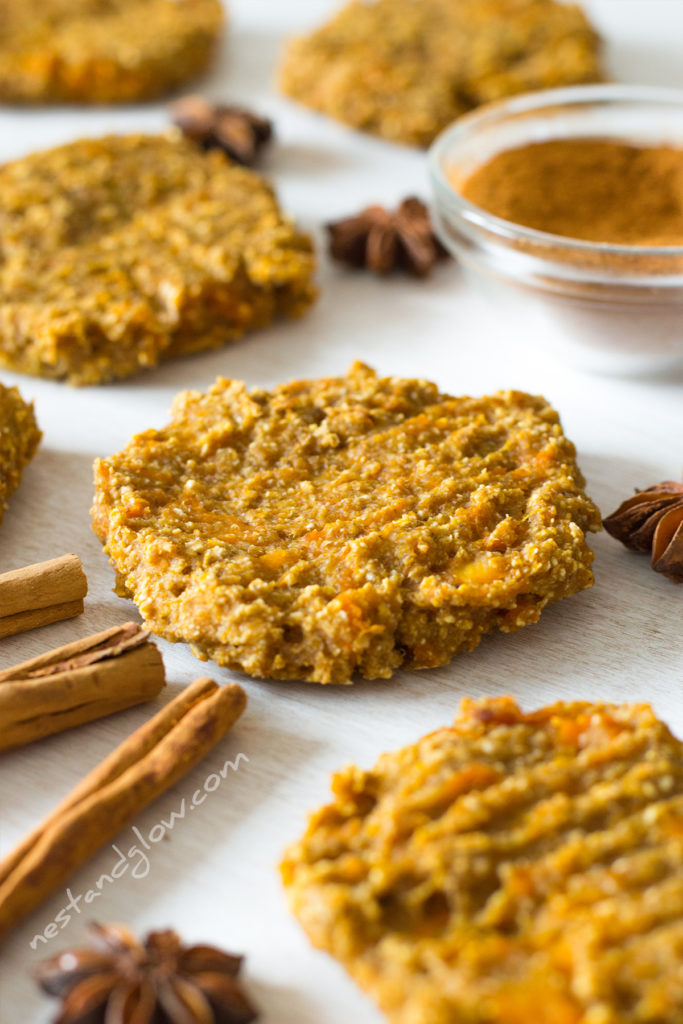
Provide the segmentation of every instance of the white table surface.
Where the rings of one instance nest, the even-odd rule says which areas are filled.
[[[148,873],[140,857],[130,856],[130,871],[79,912],[57,938],[33,953],[29,942],[67,902],[61,890],[17,930],[0,951],[0,1024],[38,1024],[51,1014],[29,975],[36,960],[82,940],[85,920],[124,921],[139,930],[173,925],[188,940],[206,940],[247,954],[247,983],[267,1022],[283,1024],[374,1024],[381,1017],[332,959],[313,951],[286,907],[276,868],[282,849],[302,832],[307,812],[327,799],[329,773],[350,761],[369,767],[381,751],[402,745],[451,720],[463,695],[513,694],[527,709],[557,699],[647,700],[683,735],[682,589],[650,571],[647,558],[630,554],[604,533],[595,538],[596,587],[545,612],[540,623],[511,636],[495,636],[447,667],[344,688],[257,682],[197,661],[184,646],[161,643],[169,682],[163,701],[208,669],[219,682],[238,678],[250,696],[248,710],[226,741],[134,822],[144,836],[226,762],[242,751],[249,759],[150,852]],[[514,323],[481,303],[454,265],[444,266],[426,283],[349,274],[321,259],[321,299],[305,320],[278,324],[222,351],[175,363],[121,385],[83,390],[0,372],[4,383],[18,383],[25,397],[35,399],[44,440],[0,528],[0,571],[72,551],[81,556],[91,585],[84,617],[0,642],[0,669],[62,643],[137,616],[134,606],[112,595],[112,571],[89,527],[92,459],[119,450],[136,431],[165,423],[172,396],[183,387],[206,388],[218,373],[264,387],[291,378],[340,373],[359,356],[385,373],[433,378],[449,392],[477,394],[509,387],[545,394],[560,412],[567,434],[576,442],[591,494],[606,514],[635,487],[679,476],[683,459],[683,373],[650,382],[591,376],[529,352]],[[245,101],[275,118],[279,138],[266,163],[287,209],[320,237],[320,223],[372,201],[392,203],[409,193],[428,194],[424,154],[361,136],[280,98],[271,83],[282,36],[310,27],[336,8],[335,0],[233,0],[231,32],[217,67],[204,88],[212,96]],[[7,852],[108,752],[151,715],[152,707],[144,706],[3,756],[0,771],[0,853]],[[683,86],[683,0],[592,0],[586,4],[606,37],[612,73],[623,81]],[[84,135],[163,127],[167,120],[163,104],[113,110],[0,111],[0,159]],[[118,859],[109,844],[69,883],[73,894],[82,896]],[[123,852],[140,843],[129,827],[116,841]]]

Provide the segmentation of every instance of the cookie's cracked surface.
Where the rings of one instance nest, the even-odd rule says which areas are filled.
[[[351,767],[333,778],[333,802],[313,815],[304,838],[288,851],[282,870],[291,905],[313,943],[335,955],[396,1024],[668,1024],[683,1019],[683,746],[645,705],[559,704],[525,715],[510,698],[465,702],[453,728],[440,729],[408,747],[382,756],[370,772]]]
[[[357,672],[368,678],[388,677],[401,665],[419,668],[444,664],[459,651],[471,649],[491,630],[512,631],[537,620],[545,605],[592,585],[591,554],[583,534],[600,526],[599,512],[585,494],[573,446],[563,435],[556,413],[539,397],[505,391],[482,399],[449,397],[428,381],[378,377],[367,366],[355,364],[347,376],[290,383],[269,391],[248,389],[240,382],[221,379],[205,394],[190,392],[178,397],[169,426],[138,435],[120,454],[97,462],[94,525],[117,571],[122,591],[133,597],[151,630],[170,639],[189,641],[197,654],[256,676],[345,683]]]

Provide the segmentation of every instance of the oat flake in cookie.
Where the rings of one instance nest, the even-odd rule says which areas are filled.
[[[525,715],[510,698],[466,702],[452,728],[443,728],[398,751],[384,754],[370,772],[351,766],[333,778],[333,802],[313,815],[303,839],[288,851],[282,869],[291,907],[313,943],[340,960],[395,1024],[676,1024],[683,1019],[683,746],[646,705],[559,704]]]
[[[583,534],[600,528],[599,512],[585,495],[573,445],[563,436],[557,415],[542,398],[504,391],[485,398],[452,398],[427,381],[379,377],[359,362],[343,377],[302,381],[251,392],[239,381],[219,379],[207,393],[187,392],[177,398],[168,427],[138,435],[120,454],[97,462],[94,527],[117,571],[120,593],[134,598],[150,630],[168,639],[188,641],[198,655],[258,677],[344,683],[357,672],[368,678],[389,677],[401,665],[418,668],[442,665],[495,629],[512,631],[537,620],[544,606],[592,585],[591,554]]]
[[[0,522],[7,506],[7,500],[19,485],[24,467],[33,458],[42,436],[36,422],[33,406],[23,400],[17,388],[8,388],[0,383]]]
[[[283,315],[298,315],[307,309],[316,293],[312,281],[314,261],[310,242],[281,211],[271,188],[258,174],[233,164],[221,151],[205,152],[175,131],[166,136],[134,135],[82,140],[0,166],[0,364],[19,371],[85,385],[126,377],[166,359],[220,346]]]
[[[0,100],[21,103],[79,102],[84,103],[122,103],[156,97],[193,79],[209,64],[225,18],[220,0],[0,0]]]

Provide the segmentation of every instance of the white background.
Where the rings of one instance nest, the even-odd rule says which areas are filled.
[[[173,925],[188,940],[206,940],[247,954],[247,983],[266,1020],[283,1024],[373,1024],[380,1016],[335,963],[312,949],[287,911],[276,868],[282,850],[304,827],[306,812],[327,799],[329,772],[352,760],[369,767],[381,751],[406,743],[451,720],[463,695],[514,694],[527,708],[560,698],[647,700],[683,735],[682,588],[649,571],[647,557],[630,554],[605,534],[595,537],[596,587],[545,612],[541,622],[513,636],[495,636],[447,667],[344,688],[244,680],[250,706],[230,737],[186,778],[135,820],[144,835],[238,751],[250,759],[150,853],[151,867],[146,879],[121,878],[41,952],[43,956],[80,941],[85,918],[125,921],[138,930]],[[1,372],[4,383],[19,383],[25,397],[34,399],[45,438],[0,528],[0,571],[75,550],[82,557],[91,587],[84,617],[0,643],[0,668],[137,615],[134,606],[112,595],[112,573],[89,526],[92,459],[119,450],[135,431],[164,424],[173,394],[185,387],[205,389],[218,373],[265,387],[285,379],[339,373],[359,356],[385,373],[429,377],[449,392],[478,394],[509,387],[545,394],[560,412],[567,434],[575,441],[591,494],[606,514],[636,487],[679,476],[683,460],[682,372],[657,381],[590,376],[553,361],[553,336],[533,358],[516,323],[481,303],[454,265],[444,266],[426,283],[349,274],[321,258],[321,299],[305,320],[277,325],[220,352],[169,365],[124,384],[83,391]],[[363,137],[279,98],[271,80],[282,37],[318,23],[336,7],[334,0],[234,0],[230,35],[206,90],[211,96],[247,102],[276,119],[278,140],[265,163],[287,209],[320,238],[320,223],[372,201],[394,202],[409,193],[428,194],[424,154]],[[96,763],[154,711],[148,705],[4,756],[0,768],[0,852],[8,852]],[[606,38],[610,69],[618,80],[683,86],[683,0],[594,0],[586,4]],[[88,134],[165,127],[166,115],[162,104],[114,110],[0,111],[0,159]],[[50,1016],[29,975],[39,957],[28,945],[66,902],[61,891],[14,933],[0,951],[0,1024],[37,1024]],[[164,701],[206,669],[183,646],[162,644],[169,682]],[[117,859],[107,846],[71,880],[72,892],[82,895]],[[129,828],[117,840],[124,851],[136,841]],[[208,665],[219,682],[239,677]]]

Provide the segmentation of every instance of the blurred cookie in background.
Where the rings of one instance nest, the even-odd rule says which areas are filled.
[[[286,53],[280,76],[282,90],[300,102],[363,131],[397,142],[426,146],[454,119],[480,104],[518,93],[602,79],[599,38],[579,6],[547,0],[380,0],[371,4],[356,0],[342,9],[332,20],[308,36],[292,41]]]
[[[208,65],[225,20],[221,0],[0,0],[0,101],[23,103],[78,102],[83,103],[119,103],[142,100],[161,95],[193,79]]]

